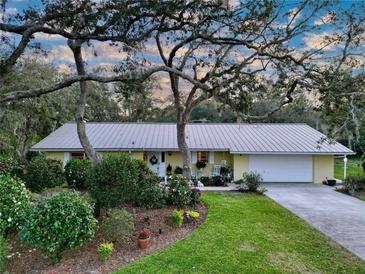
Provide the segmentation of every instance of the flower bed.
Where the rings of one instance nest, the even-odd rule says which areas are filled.
[[[95,237],[83,246],[75,249],[65,251],[61,261],[54,266],[50,257],[20,241],[17,235],[9,235],[8,240],[9,251],[6,261],[7,269],[12,273],[34,273],[38,272],[51,273],[82,273],[94,271],[105,273],[118,269],[119,267],[175,242],[188,234],[203,222],[207,213],[205,206],[198,205],[194,208],[190,207],[186,207],[186,211],[190,209],[199,212],[200,216],[196,222],[185,222],[180,228],[176,228],[171,225],[171,214],[176,207],[170,206],[159,209],[146,209],[129,206],[128,211],[134,211],[136,215],[136,220],[135,235],[128,241],[114,243],[113,253],[110,259],[104,262],[99,259],[99,255],[96,249],[104,240],[100,231],[97,232]],[[143,250],[139,249],[137,245],[137,235],[146,228],[151,232],[151,243],[147,249]]]

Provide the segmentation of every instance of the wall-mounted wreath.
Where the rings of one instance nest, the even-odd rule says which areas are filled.
[[[158,160],[156,156],[154,154],[149,160],[149,162],[153,165],[157,164],[158,162]]]

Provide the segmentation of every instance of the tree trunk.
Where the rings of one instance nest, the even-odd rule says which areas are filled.
[[[182,122],[178,120],[177,125],[177,136],[178,146],[180,150],[181,154],[183,167],[182,166],[183,172],[183,176],[189,179],[190,181],[191,177],[191,153],[186,141],[186,122]]]
[[[29,137],[31,129],[31,123],[29,119],[27,119],[26,125],[25,129],[23,142],[21,148],[21,155],[22,159],[26,159],[29,150],[30,144],[29,144],[30,142]]]
[[[77,131],[79,138],[81,144],[87,157],[91,160],[92,163],[95,163],[99,161],[99,158],[97,153],[93,147],[86,133],[86,128],[84,118],[86,103],[88,92],[87,88],[86,81],[79,81],[80,89],[80,96],[78,100],[76,113],[75,118],[77,126]],[[81,49],[82,41],[78,40],[74,41],[68,40],[68,45],[73,52],[74,57],[78,75],[82,75],[86,74],[84,64],[82,57]]]

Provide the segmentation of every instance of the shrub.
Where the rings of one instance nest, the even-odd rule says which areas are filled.
[[[43,252],[50,253],[54,261],[58,261],[61,257],[64,250],[76,247],[81,246],[94,236],[94,232],[97,222],[93,215],[93,208],[89,203],[76,192],[61,192],[47,199],[41,201],[34,207],[30,208],[25,222],[21,232],[21,238],[26,242],[30,243],[33,247],[41,249]]]
[[[223,186],[225,185],[225,181],[223,177],[221,176],[213,176],[212,178],[212,182],[214,186]]]
[[[200,196],[202,195],[202,191],[200,189],[196,188],[192,188],[191,191],[191,204],[195,206],[196,205],[199,203]]]
[[[111,257],[113,250],[113,243],[102,243],[97,247],[97,251],[99,254],[99,256],[102,261],[106,261],[107,260]]]
[[[4,175],[0,175],[0,231],[6,235],[9,231],[17,231],[24,220],[25,211],[28,206],[30,199],[30,194],[22,181],[16,179],[9,176]]]
[[[24,180],[28,188],[35,192],[39,192],[46,188],[49,188],[61,185],[65,182],[63,171],[62,162],[55,160],[47,159],[43,156],[39,156],[34,158],[26,165],[25,169]]]
[[[209,177],[205,176],[201,176],[203,177],[199,177],[201,178],[199,179],[204,186],[206,186],[210,185],[210,181],[211,181]]]
[[[195,219],[199,218],[200,214],[199,212],[190,210],[188,211],[186,211],[186,215],[194,219]]]
[[[151,175],[153,176],[148,176],[144,178],[139,182],[135,197],[133,202],[136,206],[148,208],[163,208],[166,204],[166,191],[160,185],[160,181],[159,177]]]
[[[65,176],[67,183],[69,187],[73,187],[79,189],[83,189],[85,188],[85,184],[88,172],[90,172],[91,166],[92,168],[91,163],[89,160],[79,159],[71,159],[65,166]]]
[[[258,192],[257,191],[262,183],[262,177],[259,173],[255,172],[249,172],[243,174],[243,179],[247,187],[248,191],[254,192]]]
[[[138,176],[140,180],[144,179],[144,177],[148,176],[152,176],[153,174],[149,167],[148,167],[146,162],[142,160],[138,159],[134,159],[134,160],[138,166],[138,171],[139,175]]]
[[[104,219],[101,225],[101,231],[105,239],[113,242],[126,240],[132,236],[135,230],[135,216],[131,213],[124,209],[110,209],[107,213],[108,216]]]
[[[182,175],[183,173],[183,169],[181,168],[182,167],[176,166],[174,170],[174,174],[177,175]]]
[[[182,224],[184,219],[184,211],[182,210],[174,210],[171,215],[171,221],[173,226],[176,227],[181,227]]]
[[[246,182],[242,179],[238,179],[240,180],[236,180],[234,183],[237,185],[242,185]]]
[[[104,159],[93,166],[87,177],[87,188],[91,196],[96,201],[98,209],[100,207],[109,208],[116,207],[126,202],[132,201],[136,192],[137,187],[137,183],[139,179],[139,170],[137,161],[132,159],[126,154],[119,154],[115,155],[107,155]]]
[[[202,176],[200,179],[201,183],[205,184],[203,185],[206,186],[224,186],[225,184],[225,180],[223,176],[217,175],[212,177]]]
[[[364,175],[360,175],[358,176],[349,176],[344,180],[344,184],[343,186],[346,192],[352,195],[354,195],[357,191],[361,190],[365,190],[365,177]]]
[[[186,178],[182,176],[173,176],[169,182],[168,193],[168,199],[171,204],[177,206],[178,208],[182,208],[191,203],[191,190],[189,186],[188,182]]]
[[[0,271],[2,274],[4,270],[5,272],[5,258],[7,254],[7,244],[5,238],[0,233]]]
[[[9,156],[4,155],[0,155],[0,175],[9,175],[13,177],[15,177],[22,178],[24,174],[23,175],[24,166],[22,162],[13,158]]]

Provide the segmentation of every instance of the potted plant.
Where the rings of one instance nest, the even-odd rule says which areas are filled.
[[[168,166],[166,168],[166,172],[168,176],[171,176],[172,174],[172,167],[169,163]]]
[[[144,249],[145,249],[149,246],[150,242],[150,239],[151,233],[147,231],[143,231],[139,234],[138,239],[138,244],[139,248]]]
[[[196,164],[197,169],[199,169],[200,170],[205,168],[206,166],[206,162],[204,161],[198,161]]]

